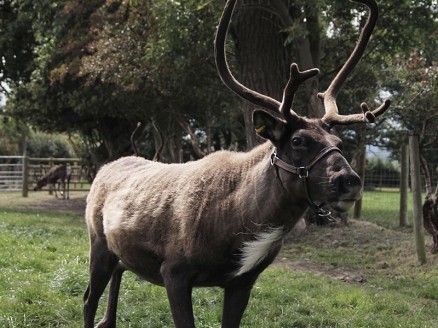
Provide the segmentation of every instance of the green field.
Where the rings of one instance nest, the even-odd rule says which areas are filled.
[[[384,191],[365,192],[363,198],[363,208],[362,215],[363,219],[389,228],[397,228],[399,224],[399,210],[400,194],[398,190],[394,189],[388,189]],[[412,225],[413,216],[412,211],[412,193],[408,193],[408,207],[409,221]]]
[[[428,264],[421,266],[417,263],[412,228],[398,228],[398,194],[391,192],[376,192],[364,194],[363,217],[372,222],[352,221],[349,226],[310,227],[303,231],[299,229],[291,234],[277,262],[263,273],[256,285],[242,323],[243,327],[438,327],[438,256],[427,255]],[[25,199],[14,193],[0,194],[0,327],[82,327],[82,295],[87,283],[88,256],[88,239],[82,213],[84,193],[72,193],[72,201],[55,200],[46,193],[32,193]],[[164,289],[139,280],[132,274],[126,272],[122,285],[118,315],[118,327],[173,327]],[[222,294],[219,288],[195,289],[193,296],[197,327],[220,327]],[[99,319],[105,306],[103,299],[98,315]]]

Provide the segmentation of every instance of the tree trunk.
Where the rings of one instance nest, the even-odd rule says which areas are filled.
[[[293,25],[293,17],[289,15],[290,9],[285,0],[260,0],[256,1],[247,1],[242,5],[238,7],[233,18],[232,28],[231,32],[234,38],[236,47],[237,69],[236,77],[242,83],[252,89],[281,101],[283,90],[289,77],[289,68],[292,61],[298,62],[301,70],[314,67],[312,55],[319,55],[319,51],[314,51],[319,48],[319,38],[308,39],[304,38],[298,39],[294,45],[298,53],[297,58],[291,59],[292,45],[285,46],[285,28]],[[318,86],[318,79],[310,79],[305,85],[307,108],[300,110],[296,110],[299,114],[312,117],[321,115],[321,103],[316,97]],[[261,142],[256,135],[252,125],[252,113],[255,106],[245,101],[244,108],[244,116],[248,150]],[[308,24],[308,28],[315,29],[318,24],[317,16],[312,16],[312,24]]]
[[[282,90],[287,81],[287,74],[288,70],[284,58],[284,41],[279,29],[280,24],[279,19],[262,5],[253,5],[249,3],[237,8],[233,21],[233,36],[235,37],[236,53],[238,68],[237,78],[241,83],[258,92],[262,93],[278,100],[282,99]],[[247,143],[247,148],[250,149],[260,143],[261,139],[258,139],[252,126],[252,115],[255,106],[245,101],[244,106],[244,115]]]

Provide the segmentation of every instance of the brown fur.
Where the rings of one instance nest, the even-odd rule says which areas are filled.
[[[433,238],[433,244],[431,248],[431,253],[433,254],[438,253],[438,185],[437,187],[437,191],[434,195],[428,194],[423,204],[423,220],[424,226],[427,232],[431,234]]]

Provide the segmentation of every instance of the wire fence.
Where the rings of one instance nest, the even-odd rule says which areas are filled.
[[[389,156],[389,152],[384,149],[379,150],[367,153],[367,157],[365,173],[364,186],[364,190],[376,190],[380,191],[389,190],[396,190],[400,188],[400,182],[401,174],[400,170],[401,166],[400,159],[391,159]],[[432,162],[428,161],[428,166],[431,177],[432,188],[435,189],[438,182],[438,162]],[[438,158],[438,149],[429,149],[425,151],[425,155],[430,158]],[[425,192],[425,182],[424,175],[422,172],[422,188]]]

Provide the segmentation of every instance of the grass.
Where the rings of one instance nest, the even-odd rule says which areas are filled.
[[[87,262],[87,247],[84,226],[81,218],[77,215],[40,212],[34,213],[30,211],[16,211],[1,209],[0,230],[0,327],[45,327],[66,326],[71,322],[80,322],[80,314],[78,310],[79,296],[87,282],[83,272]]]
[[[385,206],[380,215],[376,203],[384,198],[394,200],[396,196],[379,192],[369,207],[367,197],[372,195],[365,194],[363,215],[368,219],[373,218],[375,223],[353,221],[350,226],[312,227],[291,235],[277,262],[262,274],[255,287],[242,323],[243,327],[438,327],[438,259],[428,254],[428,264],[421,266],[417,264],[411,228],[396,228],[398,222],[396,204]],[[18,194],[0,194],[0,327],[82,327],[82,295],[88,280],[88,239],[82,212],[60,206],[69,202],[55,201],[45,193],[32,194],[25,200]],[[118,327],[173,327],[165,291],[162,287],[139,281],[132,273],[126,273],[123,280],[118,313]],[[219,327],[222,308],[222,291],[217,288],[204,288],[194,290],[193,298],[197,327]],[[81,198],[83,194],[72,194],[71,204]],[[102,317],[105,306],[103,300],[97,316]]]

